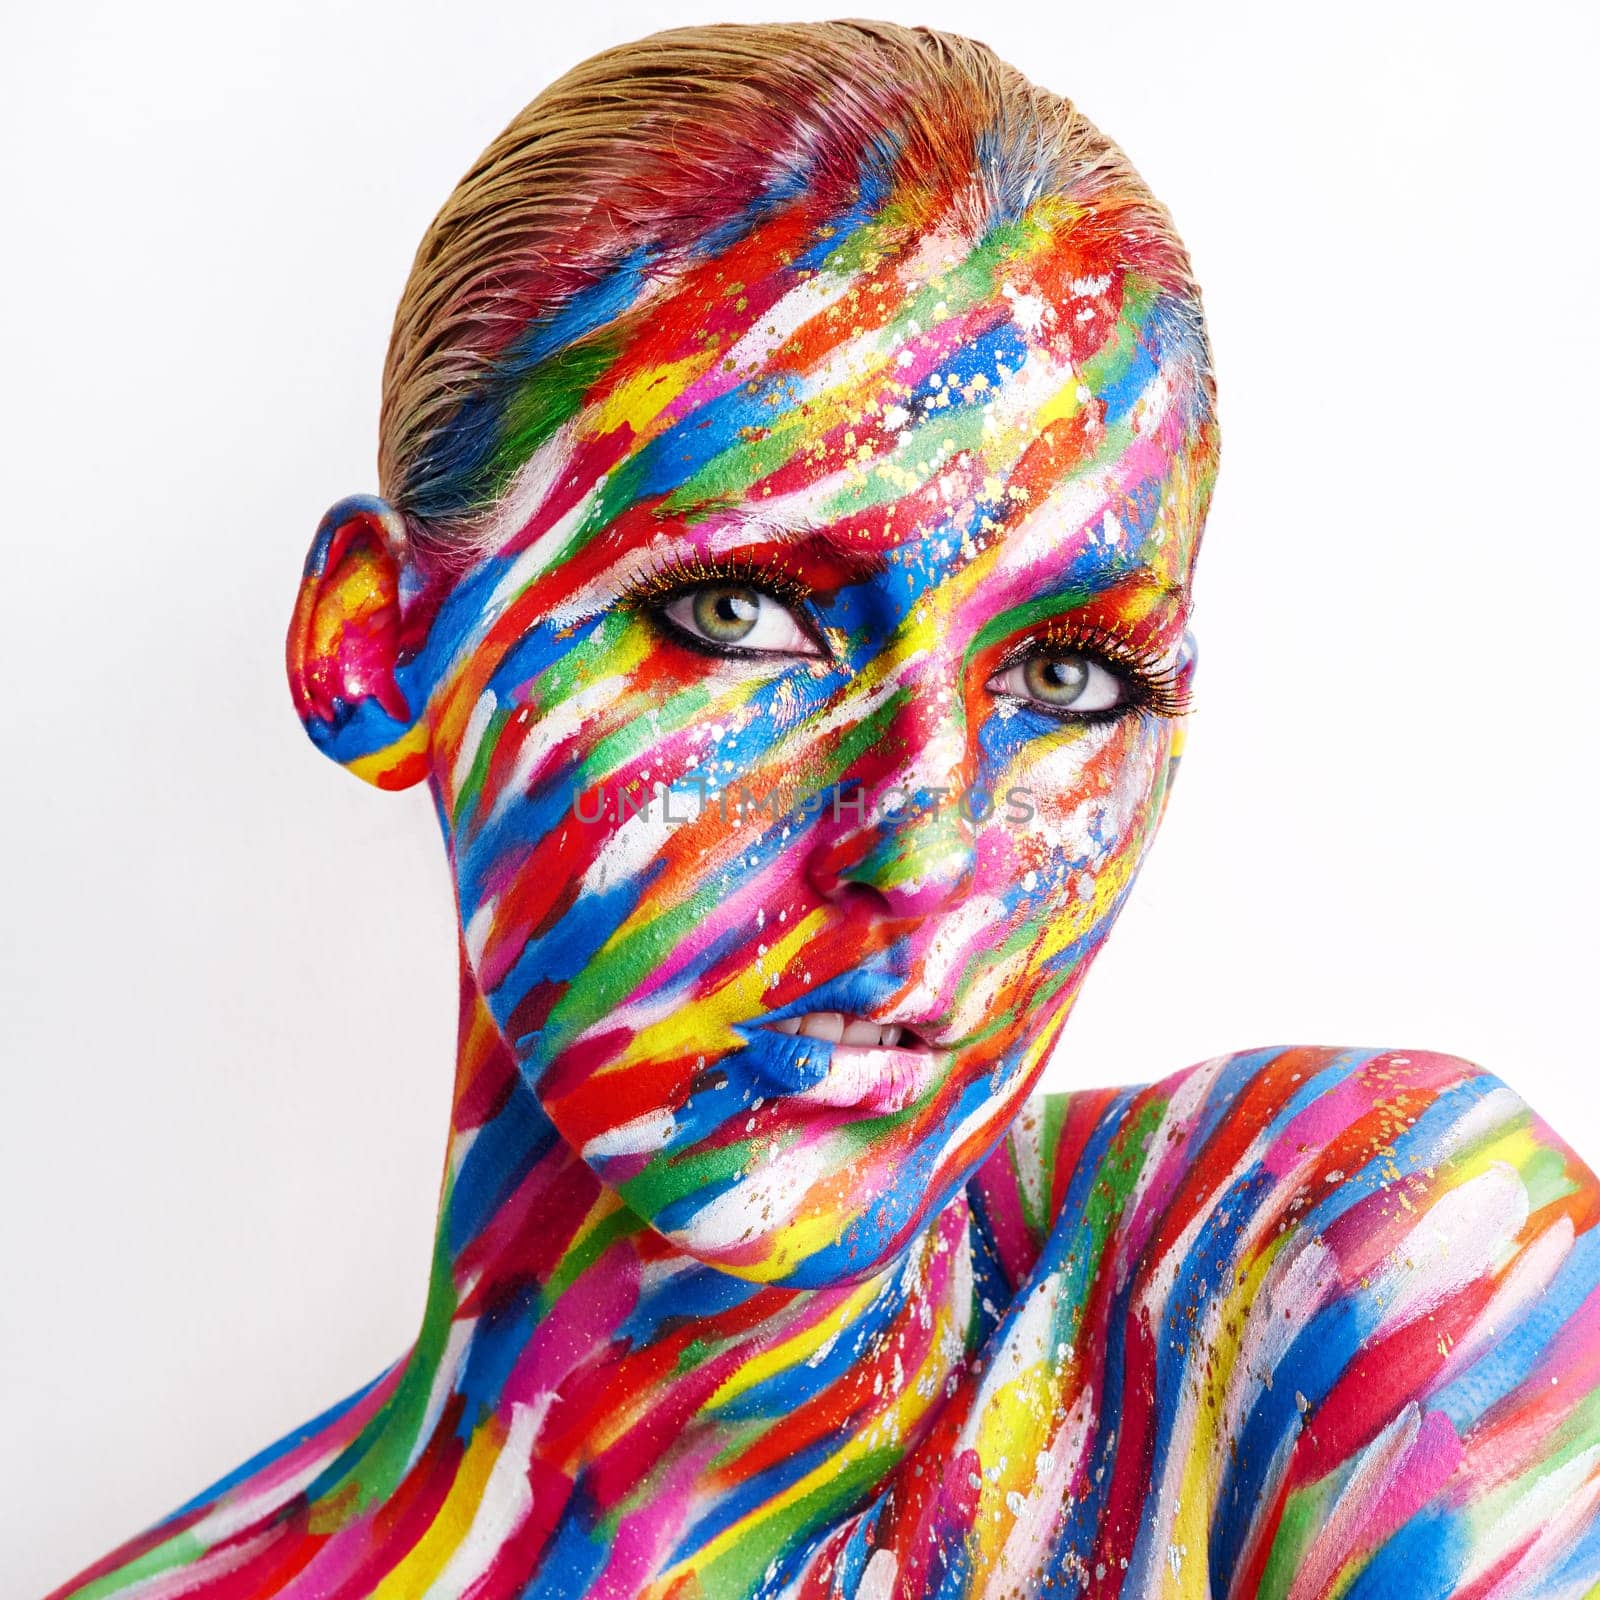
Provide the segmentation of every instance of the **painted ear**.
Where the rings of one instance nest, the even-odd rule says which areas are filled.
[[[287,667],[294,703],[310,738],[322,751],[363,779],[383,789],[401,789],[418,782],[427,772],[427,727],[397,681],[402,645],[402,605],[407,546],[403,520],[385,500],[369,496],[353,496],[336,503],[323,517],[309,554],[287,638]]]

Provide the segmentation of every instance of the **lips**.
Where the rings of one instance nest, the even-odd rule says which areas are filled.
[[[827,1069],[816,1083],[787,1097],[795,1103],[854,1109],[884,1114],[904,1110],[925,1096],[944,1062],[944,1053],[931,1048],[902,1023],[879,1023],[835,1011],[801,1013],[765,1024],[775,1032],[815,1039],[827,1048]]]

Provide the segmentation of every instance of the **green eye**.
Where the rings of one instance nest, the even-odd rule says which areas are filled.
[[[1130,687],[1124,678],[1089,654],[1063,653],[1033,655],[1006,668],[988,685],[992,690],[1060,713],[1087,714],[1116,710],[1130,703]]]
[[[1083,696],[1091,677],[1089,663],[1079,656],[1055,657],[1034,657],[1024,663],[1023,680],[1027,693],[1042,703],[1066,708],[1071,706]]]
[[[762,595],[757,591],[745,585],[720,584],[706,587],[694,592],[691,612],[695,626],[708,640],[721,643],[736,643],[746,638],[755,628],[760,617]]]
[[[709,581],[681,592],[660,609],[667,620],[705,646],[725,648],[731,656],[819,656],[818,646],[787,605],[761,588],[735,581]]]

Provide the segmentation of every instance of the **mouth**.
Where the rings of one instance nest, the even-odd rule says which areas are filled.
[[[800,1013],[764,1025],[777,1033],[813,1039],[826,1048],[826,1069],[819,1081],[787,1098],[798,1103],[887,1114],[903,1110],[925,1097],[947,1055],[924,1041],[910,1026],[898,1023],[881,1023],[835,1011]]]
[[[767,1024],[777,1032],[813,1038],[837,1045],[874,1048],[881,1047],[928,1048],[909,1026],[896,1023],[883,1024],[837,1011],[807,1012]]]

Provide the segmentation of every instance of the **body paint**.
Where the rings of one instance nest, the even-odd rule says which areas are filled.
[[[1410,1052],[1267,1050],[1209,1061],[1149,1087],[1077,1093],[1036,1101],[904,1261],[876,1280],[807,1292],[750,1284],[671,1251],[563,1152],[480,1005],[463,1015],[463,1067],[428,1324],[408,1363],[242,1469],[62,1592],[88,1600],[109,1596],[628,1596],[648,1600],[883,1600],[1089,1593],[1099,1600],[1330,1600],[1339,1595],[1582,1592],[1600,1578],[1600,1247],[1600,1183],[1503,1083],[1453,1058]],[[522,1180],[502,1195],[491,1181],[516,1167]]]
[[[296,693],[317,742],[381,786],[427,774],[449,850],[461,919],[462,1011],[456,1102],[425,1323],[412,1353],[375,1385],[210,1490],[62,1595],[644,1597],[648,1600],[878,1600],[1072,1591],[1107,1596],[1387,1593],[1419,1571],[1437,1594],[1595,1581],[1595,1180],[1502,1086],[1449,1057],[1300,1050],[1224,1058],[1145,1089],[1074,1095],[1022,1110],[1165,807],[1192,664],[1188,587],[1216,458],[1204,345],[1194,302],[1112,217],[1035,187],[976,209],[962,185],[902,184],[884,159],[864,164],[846,199],[780,186],[659,259],[644,249],[509,341],[416,466],[408,511],[465,529],[455,562],[410,561],[407,525],[379,501],[341,508],[314,548],[301,616]],[[816,648],[761,662],[697,647],[658,616],[663,583],[736,569],[748,585],[793,586]],[[1083,653],[1143,687],[1115,716],[1063,717],[994,685],[1024,646]],[[847,1053],[775,1025],[829,1010],[912,1024],[930,1048]]]

